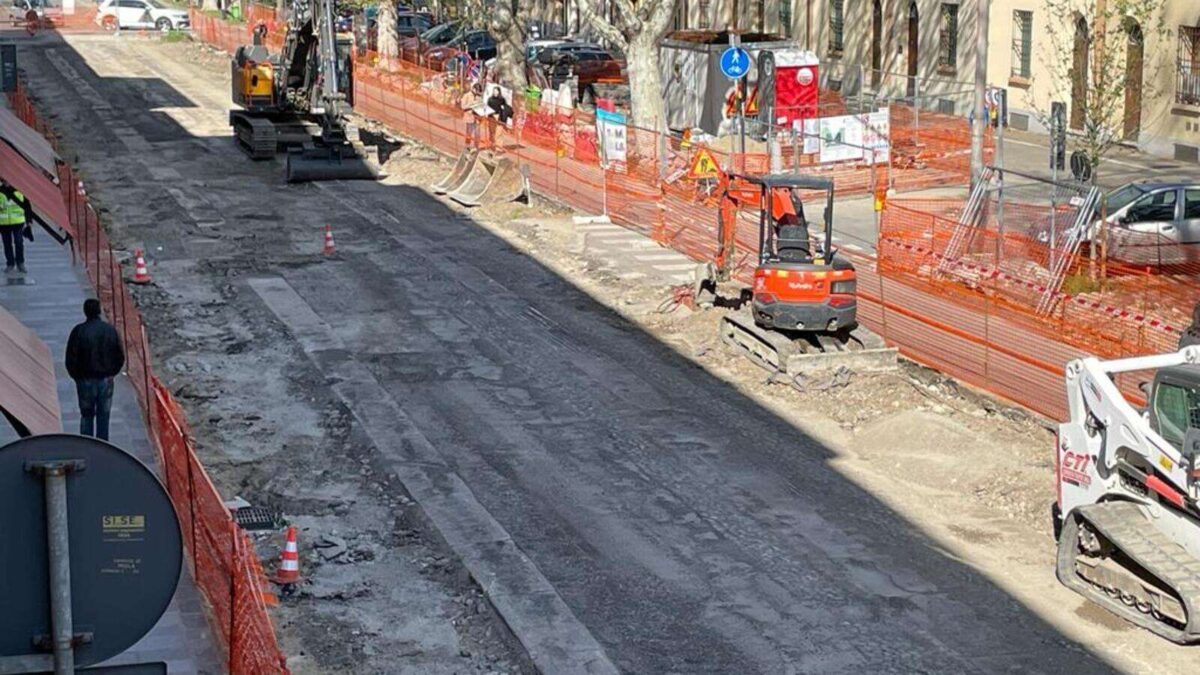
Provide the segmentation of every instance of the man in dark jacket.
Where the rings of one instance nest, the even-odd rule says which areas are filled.
[[[114,386],[113,378],[121,372],[125,359],[119,335],[115,328],[101,319],[101,305],[97,299],[87,299],[83,307],[86,321],[75,326],[69,337],[66,353],[66,369],[76,383],[78,401],[81,417],[79,434],[109,440],[109,417]]]

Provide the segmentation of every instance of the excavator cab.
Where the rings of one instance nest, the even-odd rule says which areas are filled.
[[[717,250],[714,259],[696,268],[694,292],[699,307],[717,307],[723,304],[717,294],[718,283],[733,281],[736,266],[745,258],[738,250],[756,253],[749,303],[743,288],[736,303],[723,303],[732,310],[722,317],[720,339],[768,370],[789,375],[794,385],[802,389],[801,374],[819,372],[884,371],[896,368],[896,349],[887,347],[881,338],[857,326],[856,272],[849,260],[839,254],[833,244],[833,209],[834,187],[831,180],[799,175],[721,175]],[[756,240],[738,236],[740,223],[742,234],[749,234],[750,219],[738,215],[753,215],[757,221]],[[809,218],[819,208],[819,223]]]
[[[856,282],[853,264],[837,254],[832,242],[834,185],[830,180],[796,175],[768,175],[764,176],[731,176],[731,181],[739,181],[757,188],[759,209],[759,259],[754,275],[752,309],[755,322],[762,327],[777,330],[836,334],[851,331],[857,326],[855,293]],[[813,224],[806,218],[802,193],[821,195],[823,201],[822,222],[817,224],[818,240],[813,240]]]

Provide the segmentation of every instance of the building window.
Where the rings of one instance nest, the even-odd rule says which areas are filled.
[[[1176,103],[1189,105],[1200,106],[1200,26],[1191,27],[1187,26],[1180,26],[1177,71]]]
[[[957,59],[958,21],[958,11],[959,7],[957,4],[943,3],[941,7],[941,17],[939,42],[938,63],[939,70],[951,72],[956,71]]]
[[[792,0],[781,0],[779,3],[779,11],[778,16],[781,27],[780,34],[785,37],[790,37],[792,33]]]
[[[844,49],[844,35],[843,31],[844,25],[843,0],[831,0],[830,15],[830,27],[829,50],[832,55],[841,55]]]
[[[1031,11],[1013,10],[1013,30],[1011,76],[1027,79],[1031,78],[1032,27],[1033,23],[1033,15]]]
[[[710,14],[711,0],[698,0],[698,15],[697,28],[705,29],[710,26]]]

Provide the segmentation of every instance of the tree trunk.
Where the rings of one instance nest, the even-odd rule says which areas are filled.
[[[525,12],[519,10],[515,20],[512,10],[507,5],[497,5],[493,10],[490,26],[492,34],[497,39],[497,50],[496,69],[501,83],[514,89],[515,94],[521,94],[528,85],[524,65],[524,27],[527,22]],[[523,0],[527,6],[527,0]]]
[[[276,0],[275,5],[276,21],[282,21],[286,19],[287,0]]]
[[[629,78],[633,125],[641,128],[658,131],[665,119],[663,86],[661,81],[658,36],[644,32],[630,38],[626,55],[628,80]]]
[[[380,58],[385,61],[393,60],[399,57],[398,19],[395,0],[385,0],[380,3],[377,18],[377,48]]]

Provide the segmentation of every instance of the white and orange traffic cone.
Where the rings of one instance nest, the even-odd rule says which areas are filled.
[[[285,587],[285,591],[301,581],[299,569],[299,558],[295,526],[288,526],[285,548],[281,553],[280,564],[274,576],[272,581]]]
[[[145,284],[150,283],[151,279],[141,248],[135,251],[135,273],[132,282],[136,284]]]
[[[333,237],[331,225],[327,225],[325,229],[323,254],[327,256],[335,255],[336,251],[335,243]]]

